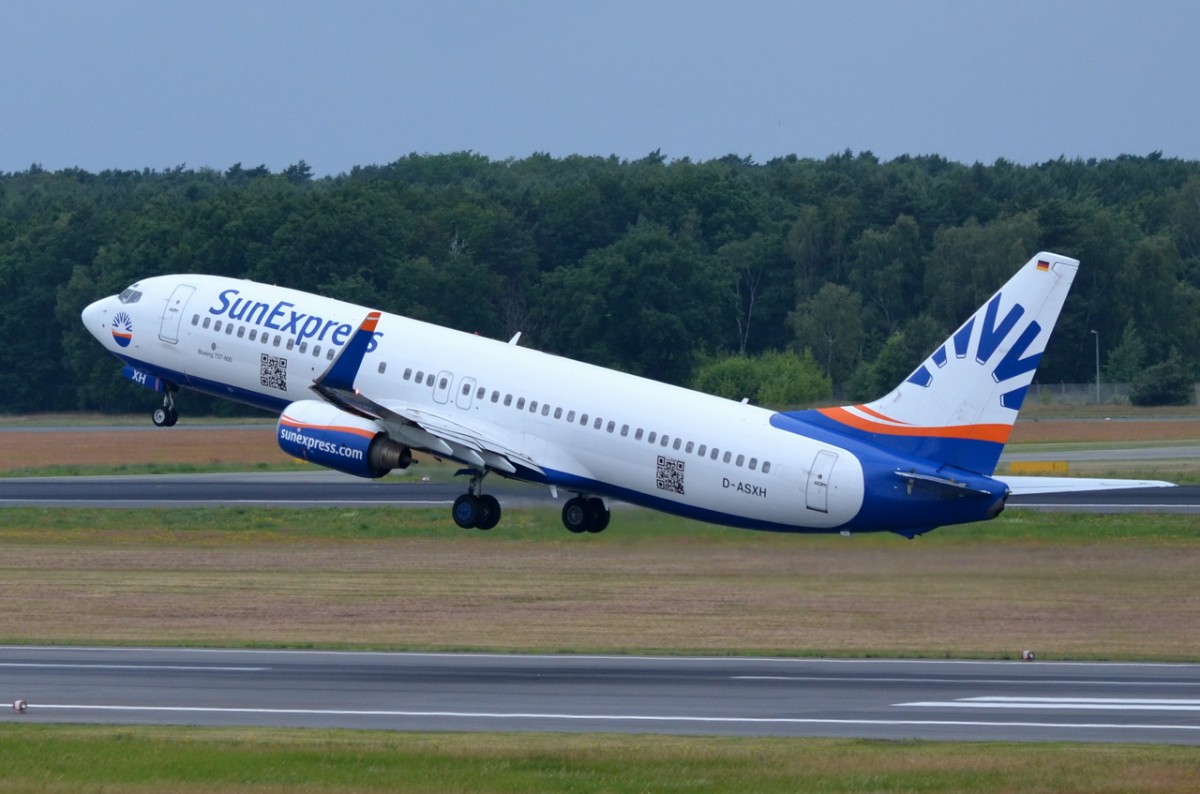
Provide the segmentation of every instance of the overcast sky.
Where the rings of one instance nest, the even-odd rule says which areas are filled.
[[[354,165],[385,164],[409,153],[477,152],[497,160],[540,152],[640,158],[657,149],[670,159],[706,160],[732,153],[763,162],[782,155],[822,158],[834,152],[871,150],[884,161],[903,154],[937,154],[959,162],[1040,162],[1058,157],[1109,158],[1123,153],[1200,159],[1200,3],[1180,0],[1036,0],[872,2],[634,1],[480,2],[433,0],[414,2],[255,2],[251,0],[8,0],[0,6],[0,171],[79,166],[87,170],[266,165],[275,171],[304,159],[318,176],[349,171]]]

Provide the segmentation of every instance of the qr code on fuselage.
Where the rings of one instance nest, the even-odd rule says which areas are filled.
[[[287,391],[287,362],[286,358],[273,356],[263,353],[260,360],[260,382],[261,386]]]
[[[658,489],[684,495],[684,477],[685,465],[684,461],[658,456],[657,461],[657,471],[656,484]]]

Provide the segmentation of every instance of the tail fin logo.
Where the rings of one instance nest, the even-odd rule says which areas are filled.
[[[926,388],[934,382],[937,370],[942,370],[952,363],[949,353],[953,352],[954,361],[966,361],[972,358],[978,366],[992,366],[991,376],[995,383],[1005,383],[1028,375],[1026,382],[1001,395],[1000,402],[1005,408],[1019,409],[1032,376],[1040,361],[1042,351],[1028,352],[1041,333],[1043,327],[1035,320],[1026,325],[1002,355],[996,356],[1003,344],[1014,332],[1026,310],[1020,303],[1014,303],[998,322],[1002,293],[997,293],[986,305],[983,312],[978,312],[908,377],[907,382]],[[977,319],[980,327],[976,333]]]
[[[124,348],[130,345],[132,338],[132,319],[126,312],[119,312],[113,317],[111,331],[114,340],[118,346]]]

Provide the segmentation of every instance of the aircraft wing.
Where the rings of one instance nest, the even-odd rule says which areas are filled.
[[[995,479],[1006,484],[1013,495],[1024,495],[1139,488],[1166,487],[1175,487],[1174,483],[1157,480],[1106,479],[1062,477],[1011,476],[996,476]]]
[[[541,475],[545,472],[538,463],[520,452],[522,438],[498,428],[483,428],[470,422],[432,412],[401,401],[393,400],[377,401],[363,394],[354,387],[354,382],[380,316],[379,312],[371,312],[339,355],[313,384],[312,389],[328,402],[351,413],[377,421],[397,440],[409,446],[454,458],[481,468],[487,468],[515,475],[519,467]]]

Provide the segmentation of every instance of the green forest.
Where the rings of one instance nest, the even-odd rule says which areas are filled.
[[[501,339],[522,331],[522,344],[649,377],[775,405],[877,397],[899,381],[1034,253],[1047,249],[1082,259],[1081,269],[1036,379],[1043,384],[1094,380],[1096,332],[1106,381],[1133,382],[1155,374],[1190,383],[1200,374],[1200,163],[1151,155],[1099,160],[1062,159],[1028,166],[1006,162],[964,165],[935,156],[879,158],[848,151],[824,159],[780,158],[762,164],[734,156],[699,163],[653,153],[642,159],[541,155],[497,161],[472,153],[412,156],[319,179],[303,161],[275,173],[265,167],[91,172],[75,170],[0,173],[0,284],[4,288],[1,411],[140,410],[156,399],[119,377],[119,367],[82,329],[78,315],[85,304],[150,275],[187,271],[243,277],[315,292]],[[195,397],[188,410],[217,408]]]

